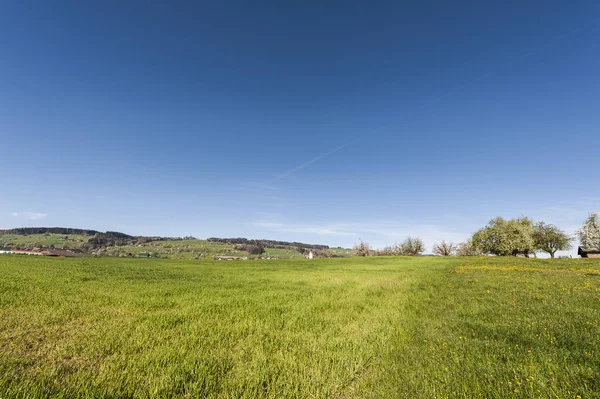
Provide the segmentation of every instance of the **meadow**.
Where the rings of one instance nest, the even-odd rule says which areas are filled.
[[[574,259],[556,260],[480,257],[384,257],[305,260],[231,261],[100,258],[64,259],[4,255],[0,257],[0,398],[12,398],[378,398],[513,397],[600,398],[600,260]]]

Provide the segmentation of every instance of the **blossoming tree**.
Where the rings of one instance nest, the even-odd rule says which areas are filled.
[[[590,213],[584,224],[582,228],[576,232],[577,235],[580,240],[581,247],[587,250],[600,250],[600,218],[598,213]]]

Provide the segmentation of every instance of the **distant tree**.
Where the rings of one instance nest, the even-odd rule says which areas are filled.
[[[529,218],[525,217],[507,220],[501,217],[493,219],[484,227],[475,233],[472,238],[473,243],[477,250],[483,253],[501,256],[511,256],[523,255],[527,257],[534,252],[535,244],[533,237],[534,228],[533,223]]]
[[[551,258],[555,258],[555,253],[559,250],[567,250],[571,248],[572,237],[570,237],[563,231],[556,226],[551,224],[547,224],[543,222],[535,223],[533,234],[536,249],[550,254]]]
[[[450,256],[454,254],[457,248],[458,247],[454,244],[450,242],[445,242],[444,240],[440,243],[438,243],[434,244],[433,249],[433,253],[440,256]]]
[[[265,247],[258,243],[256,244],[244,244],[234,245],[233,248],[235,250],[243,251],[247,252],[251,255],[259,255],[264,253],[265,251]]]
[[[260,255],[264,253],[265,251],[265,247],[259,244],[255,244],[257,245],[248,245],[247,247],[247,251],[252,255]]]
[[[316,250],[312,250],[313,254],[314,257],[319,258],[334,258],[338,257],[336,254],[329,250],[322,250],[314,249]]]
[[[393,256],[398,254],[397,251],[397,245],[393,245],[395,246],[387,246],[382,249],[378,250],[377,253],[378,256]]]
[[[592,212],[586,220],[583,225],[581,229],[576,232],[576,234],[580,241],[581,247],[587,250],[600,250],[600,218],[598,214]]]
[[[361,240],[353,246],[353,251],[356,256],[360,256],[364,257],[369,256],[372,254],[372,250],[371,245]]]
[[[469,239],[464,242],[457,245],[456,254],[459,256],[478,256],[483,254],[476,248],[471,239]]]
[[[399,249],[400,254],[406,256],[414,256],[418,255],[426,249],[423,242],[420,238],[409,237],[400,244]]]

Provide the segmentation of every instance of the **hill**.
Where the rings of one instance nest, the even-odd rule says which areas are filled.
[[[350,251],[338,248],[333,249],[326,245],[319,245],[262,239],[230,238],[211,238],[204,240],[188,237],[135,236],[119,232],[111,231],[103,232],[92,230],[57,227],[32,227],[30,228],[18,228],[0,231],[0,249],[6,250],[45,249],[63,249],[84,256],[148,257],[178,259],[195,259],[220,257],[252,259],[257,258],[271,258],[282,259],[301,258],[310,250],[318,257],[341,257],[350,255]]]

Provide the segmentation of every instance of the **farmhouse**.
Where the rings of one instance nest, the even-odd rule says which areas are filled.
[[[600,258],[600,250],[586,250],[581,247],[578,247],[578,255],[579,255],[583,258]]]
[[[44,254],[39,250],[35,249],[32,250],[28,249],[26,250],[12,250],[7,252],[11,254],[30,255],[37,255],[39,256]]]
[[[54,250],[50,250],[42,251],[41,255],[45,256],[60,257],[76,257],[77,255],[71,251],[67,250],[53,249]]]
[[[14,249],[12,250],[6,250],[0,251],[0,253],[5,254],[30,255],[42,256],[61,257],[74,257],[77,255],[71,251],[65,250],[46,250],[34,249],[18,250]]]

